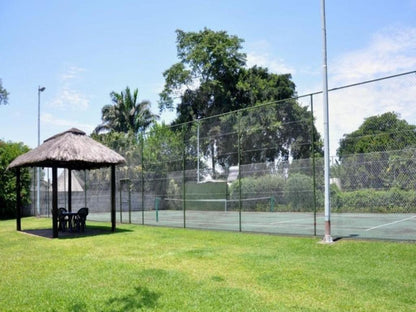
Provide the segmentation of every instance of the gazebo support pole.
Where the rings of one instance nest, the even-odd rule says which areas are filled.
[[[71,212],[72,212],[72,170],[70,169],[68,169],[68,211]]]
[[[21,183],[20,168],[16,168],[16,197],[17,195],[16,202],[16,227],[17,231],[21,231]]]
[[[57,179],[58,181],[57,174],[57,168],[53,166],[52,171],[52,222],[53,234],[53,238],[57,238],[58,236],[58,195],[57,188],[58,190],[57,183]]]
[[[116,183],[115,168],[115,164],[111,165],[111,218],[112,228],[112,232],[115,232],[116,226]]]

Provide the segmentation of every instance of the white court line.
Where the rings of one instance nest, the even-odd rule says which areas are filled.
[[[402,222],[415,218],[416,218],[416,215],[414,216],[400,220],[384,224],[373,227],[365,230],[365,231],[369,231],[379,228],[391,225]]]

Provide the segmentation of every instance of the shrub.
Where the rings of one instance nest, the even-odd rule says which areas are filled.
[[[0,140],[0,219],[13,218],[16,216],[16,180],[14,170],[6,170],[7,166],[18,156],[29,151],[29,148],[22,143],[4,142]],[[22,202],[23,207],[28,204],[30,200],[30,177],[28,169],[21,170],[21,178],[22,188],[21,190]]]
[[[285,188],[285,196],[289,205],[293,211],[313,211],[314,207],[313,179],[309,176],[297,173],[290,176],[287,181]]]
[[[341,212],[384,213],[401,213],[416,212],[416,196],[414,191],[403,190],[398,188],[393,188],[386,190],[379,190],[367,189],[348,192],[338,192],[332,193],[331,204],[333,211]]]
[[[254,177],[247,177],[241,179],[241,190],[243,198],[250,198],[257,197],[272,196],[281,197],[284,187],[285,182],[283,178],[279,176],[273,175],[264,175],[266,176]],[[239,197],[239,181],[237,180],[231,184],[229,191],[230,191],[230,197],[234,199]]]
[[[241,187],[242,199],[265,197],[274,197],[275,201],[275,205],[282,204],[285,202],[284,195],[284,189],[285,181],[283,177],[276,175],[263,175],[265,176],[253,177],[246,177],[241,179]],[[270,210],[270,201],[267,199],[263,200],[248,202],[244,202],[244,210],[266,211]],[[230,185],[229,190],[231,199],[239,199],[239,181],[237,180]]]
[[[181,189],[175,181],[174,179],[170,179],[167,189],[167,197],[172,199],[176,199],[181,198]],[[170,200],[167,205],[162,208],[176,210],[182,209],[182,204],[180,201],[176,201]]]

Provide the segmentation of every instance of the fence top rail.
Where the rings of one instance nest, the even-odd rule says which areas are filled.
[[[172,127],[183,127],[187,125],[195,122],[199,122],[215,118],[217,118],[233,113],[239,113],[255,109],[262,107],[270,106],[276,104],[291,100],[297,100],[303,98],[309,97],[323,93],[323,90],[309,93],[303,95],[299,95],[284,99],[266,102],[258,105],[239,109],[237,110],[219,114],[203,118],[182,123],[177,125],[171,126]],[[416,70],[387,76],[359,82],[341,86],[328,89],[328,92],[330,92],[344,89],[357,86],[368,84],[380,81],[399,77],[414,74],[416,75]]]

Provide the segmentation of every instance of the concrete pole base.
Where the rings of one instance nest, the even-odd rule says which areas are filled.
[[[332,237],[330,233],[331,233],[331,224],[329,220],[327,221],[325,221],[325,235],[322,241],[324,243],[333,243],[333,241]]]
[[[325,235],[322,240],[322,243],[329,244],[333,243],[334,242],[331,235]]]

